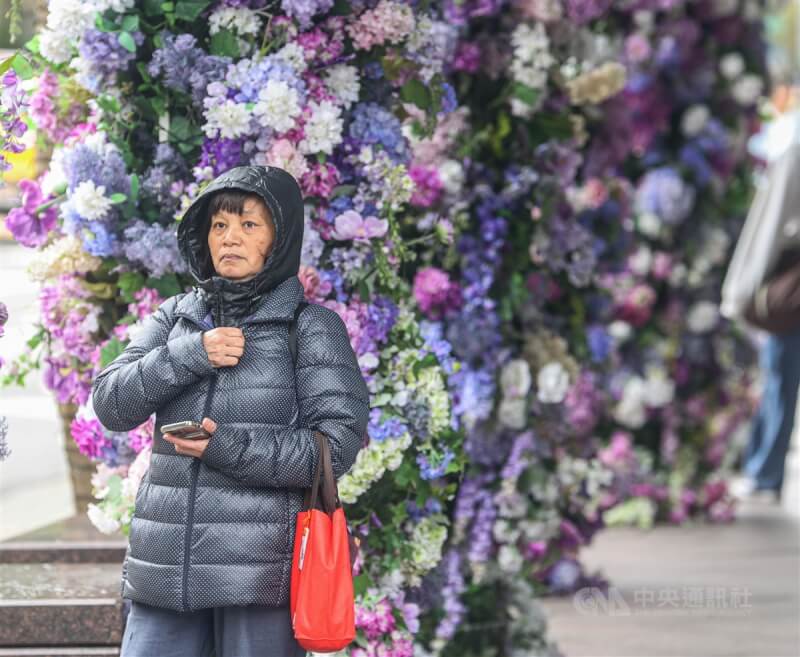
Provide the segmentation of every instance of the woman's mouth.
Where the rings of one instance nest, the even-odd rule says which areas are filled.
[[[230,260],[234,260],[241,259],[241,256],[231,254],[227,254],[227,255],[222,256],[221,260],[223,261]]]

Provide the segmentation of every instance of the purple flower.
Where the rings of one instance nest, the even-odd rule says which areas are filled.
[[[31,247],[40,247],[47,241],[47,234],[55,227],[58,216],[57,207],[51,206],[37,213],[37,207],[55,197],[49,196],[45,198],[40,187],[34,180],[24,180],[19,183],[19,187],[22,193],[22,206],[12,209],[9,213],[5,222],[7,227],[18,242],[24,246]]]
[[[224,138],[212,139],[206,138],[203,143],[200,159],[198,163],[198,167],[203,168],[208,166],[212,167],[213,175],[216,176],[229,169],[242,164],[243,160],[243,152],[244,140]]]
[[[605,327],[599,324],[595,324],[587,328],[587,341],[592,359],[595,363],[599,363],[605,361],[613,345],[613,340],[606,330]]]
[[[222,78],[228,66],[231,62],[231,58],[209,55],[197,46],[197,39],[190,34],[174,35],[165,30],[160,36],[163,45],[154,52],[147,69],[151,76],[162,76],[164,85],[174,91],[191,94],[195,104],[201,104],[206,94],[206,86],[210,81]]]
[[[370,102],[358,104],[355,108],[349,129],[350,137],[363,144],[380,144],[394,161],[401,161],[407,158],[408,150],[405,138],[402,134],[400,121],[390,111],[378,104]]]
[[[335,227],[331,234],[334,239],[339,240],[354,240],[358,242],[368,242],[370,239],[383,237],[386,233],[388,229],[388,221],[384,219],[379,219],[374,216],[362,217],[359,213],[354,210],[348,210],[336,217],[335,222]]]
[[[569,17],[571,20],[581,24],[586,23],[604,14],[609,8],[611,4],[611,0],[567,0],[566,4]]]
[[[125,255],[130,261],[140,264],[151,274],[157,278],[169,272],[182,273],[186,271],[186,264],[181,257],[178,247],[175,227],[164,227],[158,224],[148,224],[141,220],[137,220],[124,230],[125,243],[122,247]]]
[[[445,448],[444,455],[440,457],[439,462],[435,464],[431,463],[427,457],[423,454],[417,454],[417,463],[420,467],[420,475],[423,480],[431,480],[439,478],[445,475],[447,468],[452,461],[455,455],[449,448]]]
[[[334,4],[334,0],[281,0],[281,7],[284,12],[296,20],[303,29],[307,28],[311,25],[313,16],[329,11]]]
[[[102,86],[112,80],[116,73],[127,69],[136,56],[135,52],[131,52],[121,45],[117,37],[118,32],[103,32],[96,29],[89,29],[82,35],[79,47],[80,56],[90,64],[88,75],[81,75],[82,82],[87,83],[87,87],[95,93],[101,90]],[[141,31],[131,32],[136,46],[141,46],[144,42],[144,35]]]
[[[667,165],[650,171],[641,179],[636,195],[636,200],[638,211],[651,213],[656,215],[667,224],[674,225],[684,221],[694,206],[695,190],[685,182],[677,171]]]

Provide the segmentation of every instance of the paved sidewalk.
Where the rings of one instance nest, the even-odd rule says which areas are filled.
[[[9,426],[8,441],[11,453],[7,460],[0,463],[0,540],[40,527],[73,514],[72,491],[57,406],[53,394],[46,388],[40,370],[28,374],[25,388],[14,387],[0,388],[0,414],[7,417]],[[0,274],[3,282],[0,288],[0,300],[8,304],[9,316],[4,335],[0,340],[0,354],[9,363],[25,350],[25,343],[34,333],[34,325],[39,317],[38,284],[29,279],[25,270],[35,252],[12,243],[0,241]]]
[[[543,600],[549,622],[550,637],[567,657],[797,657],[800,653],[800,517],[767,502],[749,502],[741,506],[738,522],[725,526],[697,525],[681,527],[659,527],[647,533],[634,529],[611,529],[598,534],[596,544],[587,549],[584,557],[589,573],[600,569],[612,583],[611,595],[605,597],[589,589],[569,598]]]

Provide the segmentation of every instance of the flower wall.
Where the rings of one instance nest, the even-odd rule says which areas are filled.
[[[750,193],[744,140],[756,123],[756,103],[765,86],[758,2],[673,0],[424,2],[313,0],[191,2],[51,0],[47,27],[26,47],[37,72],[28,115],[54,149],[48,169],[38,180],[21,183],[22,203],[6,220],[19,243],[40,251],[30,274],[42,283],[42,325],[32,344],[39,351],[9,366],[5,382],[19,382],[39,361],[58,402],[79,405],[71,430],[81,451],[98,463],[89,515],[102,532],[127,532],[136,492],[149,463],[153,419],[127,433],[108,432],[91,412],[90,383],[162,301],[190,285],[175,239],[176,221],[197,193],[218,173],[244,162],[282,166],[299,179],[307,201],[301,276],[307,297],[342,316],[371,392],[370,441],[339,486],[351,525],[363,540],[356,581],[358,638],[349,655],[547,655],[546,628],[534,596],[593,582],[580,567],[579,550],[604,524],[731,516],[723,477],[731,457],[730,436],[749,411],[751,351],[738,333],[715,312],[720,279]]]

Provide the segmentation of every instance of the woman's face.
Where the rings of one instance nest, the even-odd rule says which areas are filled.
[[[261,270],[271,250],[275,237],[275,229],[268,209],[264,202],[255,198],[248,198],[244,204],[242,216],[223,210],[214,214],[211,219],[208,237],[208,244],[214,268],[219,276],[236,281],[243,281],[253,277]]]

